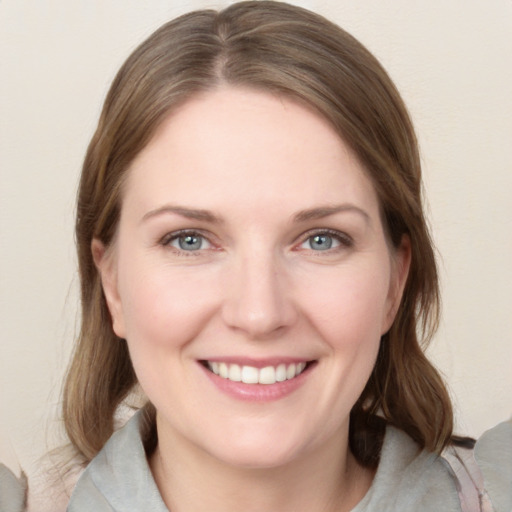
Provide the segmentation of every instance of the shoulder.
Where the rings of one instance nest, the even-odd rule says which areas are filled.
[[[512,419],[508,421],[500,424],[483,434],[478,440],[475,447],[475,458],[482,473],[485,487],[496,511],[512,511]]]
[[[68,512],[88,512],[92,510],[99,512],[121,511],[125,512],[145,510],[151,510],[155,512],[168,512],[161,498],[148,465],[140,432],[141,426],[141,414],[137,413],[123,427],[114,434],[103,448],[87,467],[78,481],[71,498],[68,508]]]
[[[423,450],[405,433],[395,428],[387,426],[379,464],[372,486],[366,496],[353,512],[379,512],[403,510],[416,510],[424,512],[460,512],[461,510],[455,482],[446,464],[439,455]]]
[[[0,510],[3,512],[19,512],[23,511],[25,506],[27,486],[24,474],[19,479],[4,465],[0,463]]]
[[[448,447],[441,456],[419,449],[415,442],[403,432],[392,427],[387,428],[379,466],[372,487],[365,498],[353,512],[364,512],[404,510],[439,511],[505,511],[512,511],[512,419],[486,432],[476,443],[475,448]]]

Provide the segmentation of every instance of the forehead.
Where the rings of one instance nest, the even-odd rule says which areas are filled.
[[[200,201],[205,209],[233,204],[248,205],[252,199],[262,205],[291,203],[296,201],[337,205],[343,199],[368,203],[376,207],[377,199],[373,186],[356,157],[327,121],[307,107],[289,98],[228,86],[193,97],[165,119],[150,142],[131,164],[125,190],[125,201],[149,208],[171,200]]]

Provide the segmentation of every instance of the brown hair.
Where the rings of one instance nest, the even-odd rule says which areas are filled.
[[[443,382],[424,354],[420,343],[427,343],[437,326],[439,307],[438,281],[433,248],[422,209],[420,160],[413,127],[401,97],[382,66],[357,40],[331,22],[304,9],[273,1],[238,2],[219,12],[208,10],[192,12],[165,24],[136,49],[120,69],[107,96],[98,126],[86,154],[79,188],[76,229],[81,287],[82,326],[64,388],[63,417],[70,441],[87,462],[93,457],[113,432],[115,411],[137,383],[125,341],[116,338],[91,253],[91,241],[95,237],[108,246],[116,232],[121,206],[121,188],[128,166],[151,138],[166,115],[193,95],[227,83],[285,95],[307,104],[332,123],[345,142],[349,144],[372,179],[380,201],[384,223],[391,243],[397,248],[405,234],[410,238],[412,261],[400,309],[389,332],[383,336],[375,368],[351,415],[350,446],[361,463],[371,466],[378,460],[379,444],[371,440],[377,415],[406,432],[423,447],[438,452],[449,440],[452,430],[452,408]]]

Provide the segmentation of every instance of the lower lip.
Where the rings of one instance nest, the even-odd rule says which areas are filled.
[[[291,394],[299,388],[306,380],[316,364],[309,364],[307,368],[299,375],[289,380],[272,384],[246,384],[242,382],[236,382],[220,377],[205,367],[200,363],[201,367],[209,379],[220,391],[230,396],[239,400],[259,402],[267,402],[279,400]]]

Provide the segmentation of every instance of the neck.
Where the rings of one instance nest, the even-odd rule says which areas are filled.
[[[263,510],[285,512],[341,512],[351,510],[365,495],[371,484],[374,473],[358,464],[348,448],[348,432],[343,436],[283,465],[267,468],[248,468],[229,465],[217,459],[196,446],[192,446],[179,440],[159,437],[159,445],[150,459],[150,466],[163,499],[168,509],[174,512],[194,512],[201,510],[229,512],[242,510],[250,512]]]

